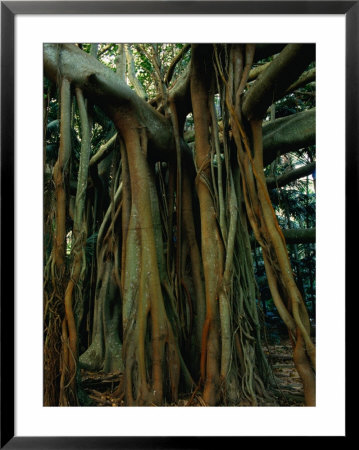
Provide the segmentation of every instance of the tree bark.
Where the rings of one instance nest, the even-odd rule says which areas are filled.
[[[248,92],[244,96],[242,110],[248,120],[254,120],[263,119],[269,106],[283,96],[290,85],[296,81],[309,64],[314,60],[315,54],[315,46],[311,44],[288,44],[266,69],[261,76]]]
[[[314,108],[287,117],[276,119],[274,122],[263,123],[263,161],[264,167],[276,159],[276,157],[292,151],[298,150],[315,144],[316,123],[315,125],[316,109]]]
[[[294,181],[313,173],[316,167],[316,163],[312,162],[284,174],[276,178],[274,177],[266,177],[267,188],[270,189],[278,188],[286,185]]]
[[[141,98],[112,71],[97,60],[74,45],[70,44],[44,44],[44,61],[45,75],[56,83],[59,71],[65,77],[69,79],[73,85],[81,88],[85,95],[102,108],[115,123],[120,109],[122,114],[126,114],[130,111],[135,114],[140,125],[148,130],[148,153],[154,152],[153,157],[161,157],[164,161],[176,157],[172,128],[168,120]]]
[[[275,120],[271,122],[264,122],[262,127],[263,137],[263,157],[264,167],[273,162],[278,156],[310,146],[315,145],[316,127],[315,122],[316,108],[305,111],[281,118]],[[194,142],[194,130],[187,131],[184,137],[187,143]]]

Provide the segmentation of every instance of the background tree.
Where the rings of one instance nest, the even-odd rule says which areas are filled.
[[[314,46],[306,45],[77,44],[45,44],[44,127],[44,197],[44,403],[48,405],[84,405],[89,401],[81,387],[83,370],[122,374],[116,393],[129,405],[177,404],[179,396],[201,393],[205,405],[260,405],[275,401],[275,381],[262,347],[263,332],[259,310],[259,292],[254,273],[255,264],[262,277],[264,268],[272,300],[291,338],[295,365],[303,382],[306,405],[315,405],[315,354],[306,302],[314,312],[313,248],[295,246],[288,250],[282,228],[288,229],[288,240],[313,239],[315,197],[310,184],[295,181],[315,171]],[[262,251],[252,251],[253,238]],[[289,189],[286,184],[295,182],[297,188]],[[295,273],[290,267],[292,254]]]

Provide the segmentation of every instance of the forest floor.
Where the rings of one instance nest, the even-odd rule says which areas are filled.
[[[276,381],[278,385],[278,389],[273,394],[275,395],[278,406],[304,406],[304,398],[303,385],[293,362],[293,350],[290,342],[288,338],[280,340],[280,343],[269,345],[265,348],[265,353],[274,375]]]
[[[270,394],[275,398],[272,402],[265,403],[260,406],[304,406],[303,387],[298,374],[294,366],[291,345],[287,338],[280,338],[279,343],[264,345],[265,352],[274,374],[277,386]],[[82,379],[82,387],[92,402],[93,406],[124,406],[123,395],[117,394],[121,390],[119,387],[122,381],[122,373],[116,373],[110,374],[81,371]],[[164,406],[206,406],[199,392],[195,392],[179,400],[177,404],[168,404]]]

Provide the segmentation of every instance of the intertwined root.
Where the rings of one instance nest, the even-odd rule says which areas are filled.
[[[276,219],[267,191],[263,168],[261,121],[244,117],[241,104],[254,54],[254,46],[223,46],[221,55],[215,45],[193,45],[189,87],[195,130],[195,156],[185,156],[180,127],[185,117],[178,117],[176,102],[161,79],[161,72],[156,59],[152,60],[161,89],[166,116],[159,120],[172,130],[173,142],[166,141],[173,154],[162,168],[147,155],[157,133],[149,128],[144,115],[155,121],[155,113],[141,108],[126,90],[128,98],[114,103],[108,110],[118,131],[109,165],[107,185],[103,187],[97,169],[90,169],[91,129],[85,98],[80,88],[74,86],[81,127],[81,146],[74,208],[69,212],[68,174],[71,151],[71,83],[65,78],[61,78],[61,125],[60,148],[54,170],[54,187],[56,211],[53,250],[45,268],[45,380],[50,387],[45,390],[45,404],[75,405],[79,403],[77,382],[80,366],[92,371],[123,372],[119,393],[128,405],[162,405],[166,401],[177,402],[180,387],[190,392],[202,392],[201,401],[206,405],[259,405],[267,398],[266,388],[271,383],[271,374],[262,350],[247,224],[247,218],[262,249],[267,276],[273,299],[292,339],[296,367],[303,381],[307,405],[315,405],[315,348],[309,336],[309,320],[305,305],[295,284],[283,236]],[[93,256],[90,276],[86,256],[88,229],[95,235],[98,228],[96,252]],[[80,329],[86,319],[88,323],[87,333],[93,334],[88,347],[79,357]],[[73,221],[71,254],[66,256],[66,220],[69,213]],[[93,181],[94,205],[88,197],[89,174]],[[222,114],[220,127],[215,105],[218,93]],[[101,78],[93,74],[85,83],[101,84]],[[193,206],[195,189],[200,211]],[[93,298],[87,317],[82,313]],[[110,203],[106,212],[102,210],[102,203]],[[106,198],[97,198],[106,191]]]

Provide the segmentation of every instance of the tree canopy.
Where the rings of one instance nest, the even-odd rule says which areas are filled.
[[[315,350],[313,326],[315,318],[315,46],[310,44],[44,44],[44,405],[91,405],[91,399],[84,388],[84,379],[94,373],[116,384],[111,395],[126,405],[176,405],[182,397],[190,405],[200,398],[203,405],[278,405],[278,384],[265,350],[266,323],[273,314],[287,333],[292,346],[294,363],[303,385],[305,404],[315,406]]]

